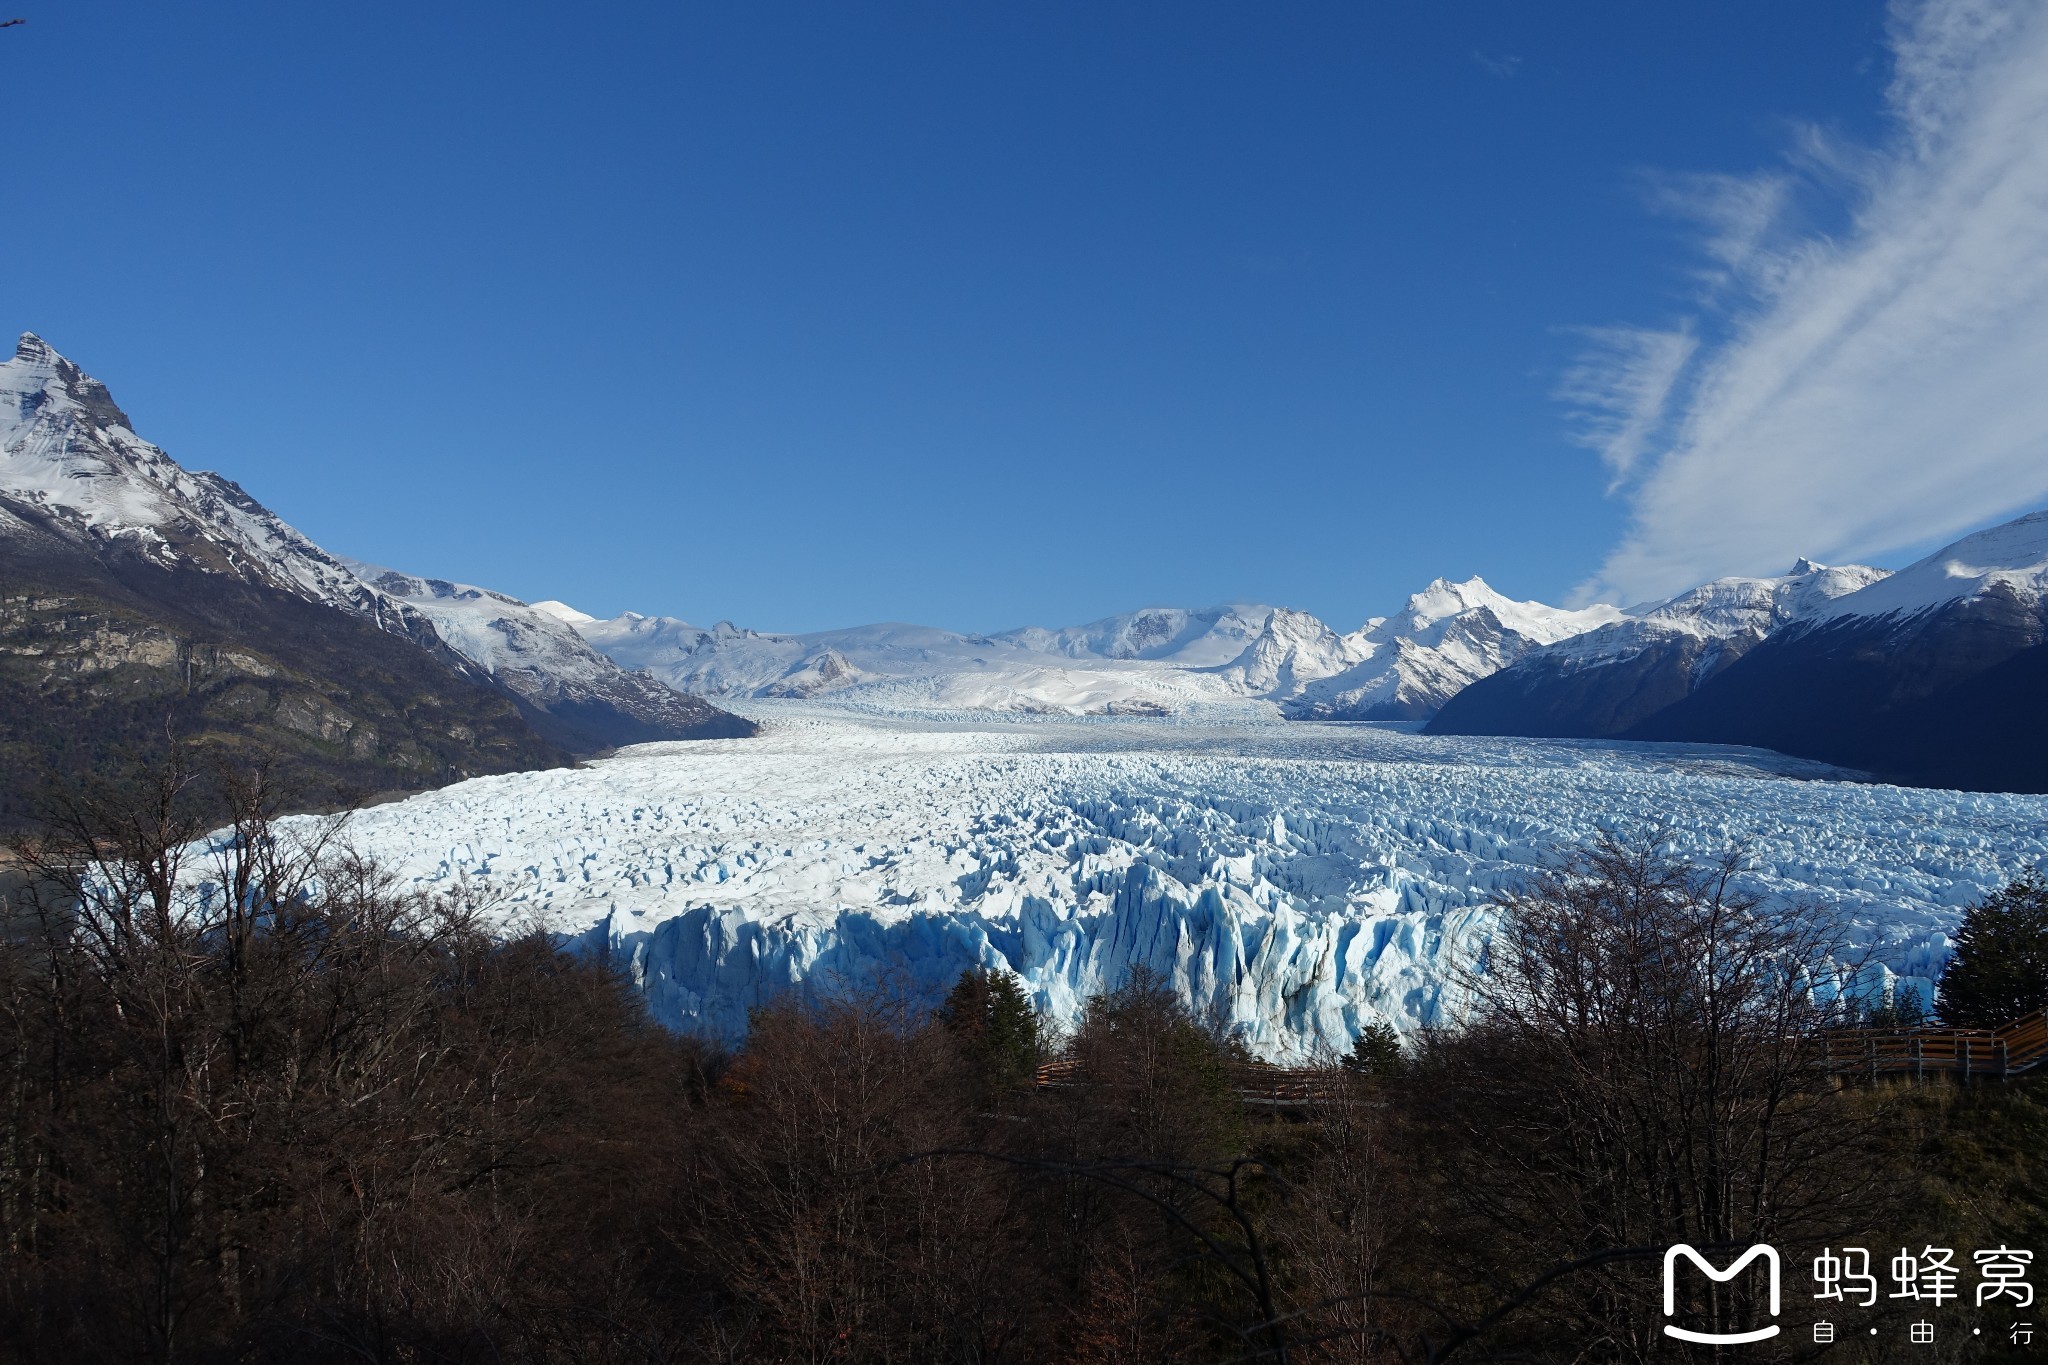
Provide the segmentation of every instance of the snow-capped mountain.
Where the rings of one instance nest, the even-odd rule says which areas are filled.
[[[1854,618],[1890,619],[1899,625],[1909,624],[1916,618],[1995,601],[2019,612],[2039,614],[2048,595],[2048,509],[1972,534],[1853,594],[1836,596],[1806,615],[1818,625]]]
[[[1261,605],[1232,604],[1196,611],[1173,608],[1150,608],[1059,630],[1031,627],[1005,632],[993,637],[1037,653],[1059,654],[1078,659],[1141,660],[1170,662],[1183,667],[1196,668],[1223,665],[1235,659],[1261,634],[1275,610]]]
[[[173,732],[240,740],[275,754],[310,800],[564,762],[564,751],[619,741],[596,736],[624,728],[636,740],[691,732],[654,719],[703,713],[717,734],[745,726],[696,699],[661,700],[653,680],[627,680],[568,633],[509,672],[500,656],[452,649],[426,611],[371,584],[222,476],[189,470],[140,436],[105,386],[30,333],[0,370],[0,819],[37,783],[54,756],[81,769],[114,763]],[[556,662],[574,663],[573,675],[552,681],[539,675]],[[448,607],[427,591],[421,598],[453,623]],[[609,692],[592,684],[592,670],[610,675]]]
[[[2048,513],[2038,512],[1963,538],[1891,576],[1840,598],[1773,634],[1688,697],[1630,728],[1629,737],[1694,739],[1760,745],[1868,770],[1891,780],[1978,789],[2048,791],[2048,567]]]
[[[644,673],[629,672],[587,644],[553,602],[544,609],[480,587],[409,575],[349,560],[350,570],[382,595],[403,603],[432,622],[441,639],[521,701],[537,730],[577,752],[660,739],[736,737],[753,733],[752,724],[670,688]]]
[[[707,630],[675,619],[629,613],[604,621],[553,603],[588,642],[624,667],[646,671],[677,689],[713,698],[829,697],[852,704],[947,710],[1095,713],[1170,710],[1196,703],[1243,700],[1245,691],[1204,670],[1240,652],[1269,612],[1264,608],[1234,607],[1192,612],[1157,609],[1059,631],[1031,628],[990,636],[894,623],[794,635],[757,632],[722,622]]]
[[[1236,658],[1216,670],[1216,675],[1247,695],[1283,701],[1295,697],[1311,683],[1346,669],[1366,654],[1362,631],[1342,636],[1312,614],[1282,608],[1271,611],[1258,635]]]
[[[1783,577],[1724,577],[1622,618],[1524,653],[1520,659],[1465,688],[1443,706],[1430,726],[1433,733],[1600,737],[1615,736],[1688,695],[1777,630],[1827,610],[1831,604],[1887,576],[1883,570],[1859,566],[1828,568],[1802,559]]]
[[[670,618],[628,614],[601,621],[560,603],[547,604],[594,646],[625,667],[645,670],[679,689],[711,697],[834,697],[844,702],[896,707],[1111,713],[1169,711],[1206,703],[1270,700],[1292,715],[1347,719],[1421,719],[1464,685],[1532,647],[1616,618],[1619,610],[1600,606],[1576,612],[1508,600],[1476,578],[1463,583],[1434,582],[1392,617],[1374,618],[1358,631],[1341,635],[1311,613],[1240,603],[1195,611],[1157,607],[1063,629],[1030,627],[989,635],[967,635],[924,627],[888,624],[800,635],[763,634],[722,622],[709,630]]]
[[[1460,693],[1430,724],[1431,733],[1598,737],[1753,745],[1869,771],[1888,780],[1978,789],[2048,791],[2048,577],[2048,513],[2036,512],[1961,539],[1894,574],[1859,566],[1828,570],[1803,561],[1782,579],[1721,579],[1622,622],[1537,652]]]
[[[256,502],[239,485],[215,473],[187,470],[137,434],[106,388],[33,334],[24,333],[12,360],[0,364],[0,532],[31,526],[89,549],[115,549],[163,569],[186,568],[258,582],[366,621],[379,628],[430,645],[435,633],[420,615],[361,581],[346,566]]]
[[[1306,718],[1372,720],[1427,720],[1468,685],[1509,665],[1531,650],[1592,631],[1621,617],[1618,607],[1598,605],[1575,611],[1508,599],[1475,576],[1459,584],[1438,578],[1393,616],[1371,622],[1348,641],[1357,661],[1302,688],[1285,705],[1289,715]]]

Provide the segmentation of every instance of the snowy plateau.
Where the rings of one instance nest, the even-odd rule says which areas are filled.
[[[1169,975],[1187,1000],[1274,1061],[1344,1052],[1365,1022],[1385,1020],[1404,1030],[1456,1016],[1453,964],[1485,942],[1497,897],[1565,848],[1608,826],[1626,834],[1668,824],[1680,852],[1709,855],[1740,841],[1747,889],[1847,924],[1862,961],[1855,991],[1931,991],[1962,906],[2048,854],[2048,797],[1885,787],[1769,752],[1718,747],[1422,736],[1410,725],[1279,721],[1270,702],[1196,706],[1170,717],[983,716],[966,720],[793,700],[751,700],[741,708],[762,726],[759,738],[639,745],[577,769],[481,778],[349,815],[343,837],[420,889],[480,893],[506,932],[538,928],[625,965],[664,1024],[736,1040],[751,1007],[787,991],[884,980],[939,992],[970,964],[1014,970],[1047,1018],[1071,1027],[1087,999],[1141,962]]]

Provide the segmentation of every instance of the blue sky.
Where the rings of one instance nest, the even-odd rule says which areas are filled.
[[[1347,629],[1438,575],[1480,574],[1517,597],[1628,596],[1709,571],[1779,571],[1795,554],[1900,549],[2048,494],[2011,486],[2041,452],[2021,432],[1980,460],[1986,491],[1913,522],[1900,506],[1821,515],[1877,476],[1850,453],[1782,481],[1795,507],[1754,527],[1742,504],[1777,498],[1779,465],[1836,391],[1751,401],[1741,375],[1771,365],[1771,332],[1889,219],[1954,210],[1929,189],[1988,115],[1940,83],[1987,86],[2014,62],[2010,32],[1942,49],[1960,0],[1892,16],[1878,3],[1338,3],[726,4],[275,6],[18,0],[28,24],[0,32],[13,173],[0,228],[0,325],[36,331],[109,384],[145,435],[191,466],[218,469],[334,551],[608,614],[626,608],[791,630],[897,618],[972,630],[1073,622],[1148,604],[1259,600],[1306,608]],[[1928,75],[1902,94],[1900,63],[1923,58]]]

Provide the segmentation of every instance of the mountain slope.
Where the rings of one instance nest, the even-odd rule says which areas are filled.
[[[1528,652],[1507,667],[1473,683],[1447,702],[1428,728],[1432,733],[1594,738],[1615,736],[1689,695],[1776,630],[1825,609],[1830,602],[1885,577],[1884,571],[1858,566],[1827,568],[1801,560],[1788,575],[1775,578],[1732,577],[1716,580],[1637,614]]]
[[[12,360],[0,364],[0,818],[15,816],[45,767],[84,772],[124,753],[161,746],[167,733],[273,753],[313,801],[566,762],[566,754],[522,715],[523,700],[442,640],[426,614],[368,584],[220,475],[190,471],[138,436],[106,388],[31,334],[22,337]]]
[[[2048,678],[2048,512],[2038,512],[1959,540],[1890,577],[1833,600],[1765,640],[1686,698],[1629,727],[1627,738],[1696,740],[1757,745],[1864,769],[1893,780],[1917,784],[2048,792],[2048,713],[2040,684]]]
[[[643,673],[629,672],[594,649],[559,614],[489,590],[351,562],[352,571],[382,594],[413,609],[431,621],[440,637],[513,697],[536,730],[554,742],[578,752],[658,740],[747,737],[758,727],[693,696],[681,694]]]
[[[348,802],[373,791],[431,786],[473,775],[559,765],[567,757],[524,722],[511,700],[413,641],[255,579],[154,562],[119,541],[89,549],[0,494],[0,823],[24,815],[29,795],[50,773],[81,775],[160,748],[167,733],[271,755],[307,800]]]

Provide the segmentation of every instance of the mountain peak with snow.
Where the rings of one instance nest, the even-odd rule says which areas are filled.
[[[2024,606],[2037,606],[2048,598],[2048,510],[2040,510],[1966,536],[1879,581],[1830,601],[1815,617],[1817,623],[1851,617],[1911,617],[1997,592],[2009,594]]]
[[[550,599],[529,604],[533,609],[572,627],[593,623],[600,619],[572,607],[561,601]]]
[[[1506,604],[1508,600],[1489,586],[1483,578],[1476,575],[1459,583],[1440,576],[1434,579],[1421,591],[1413,594],[1407,599],[1403,613],[1416,626],[1424,626],[1478,607],[1490,607]]]
[[[364,585],[342,563],[258,503],[234,482],[211,472],[189,470],[136,433],[106,387],[32,333],[23,333],[13,359],[0,363],[0,508],[25,525],[83,547],[135,556],[159,568],[185,568],[260,583],[364,619],[387,631],[415,639],[432,637],[422,620]]]

